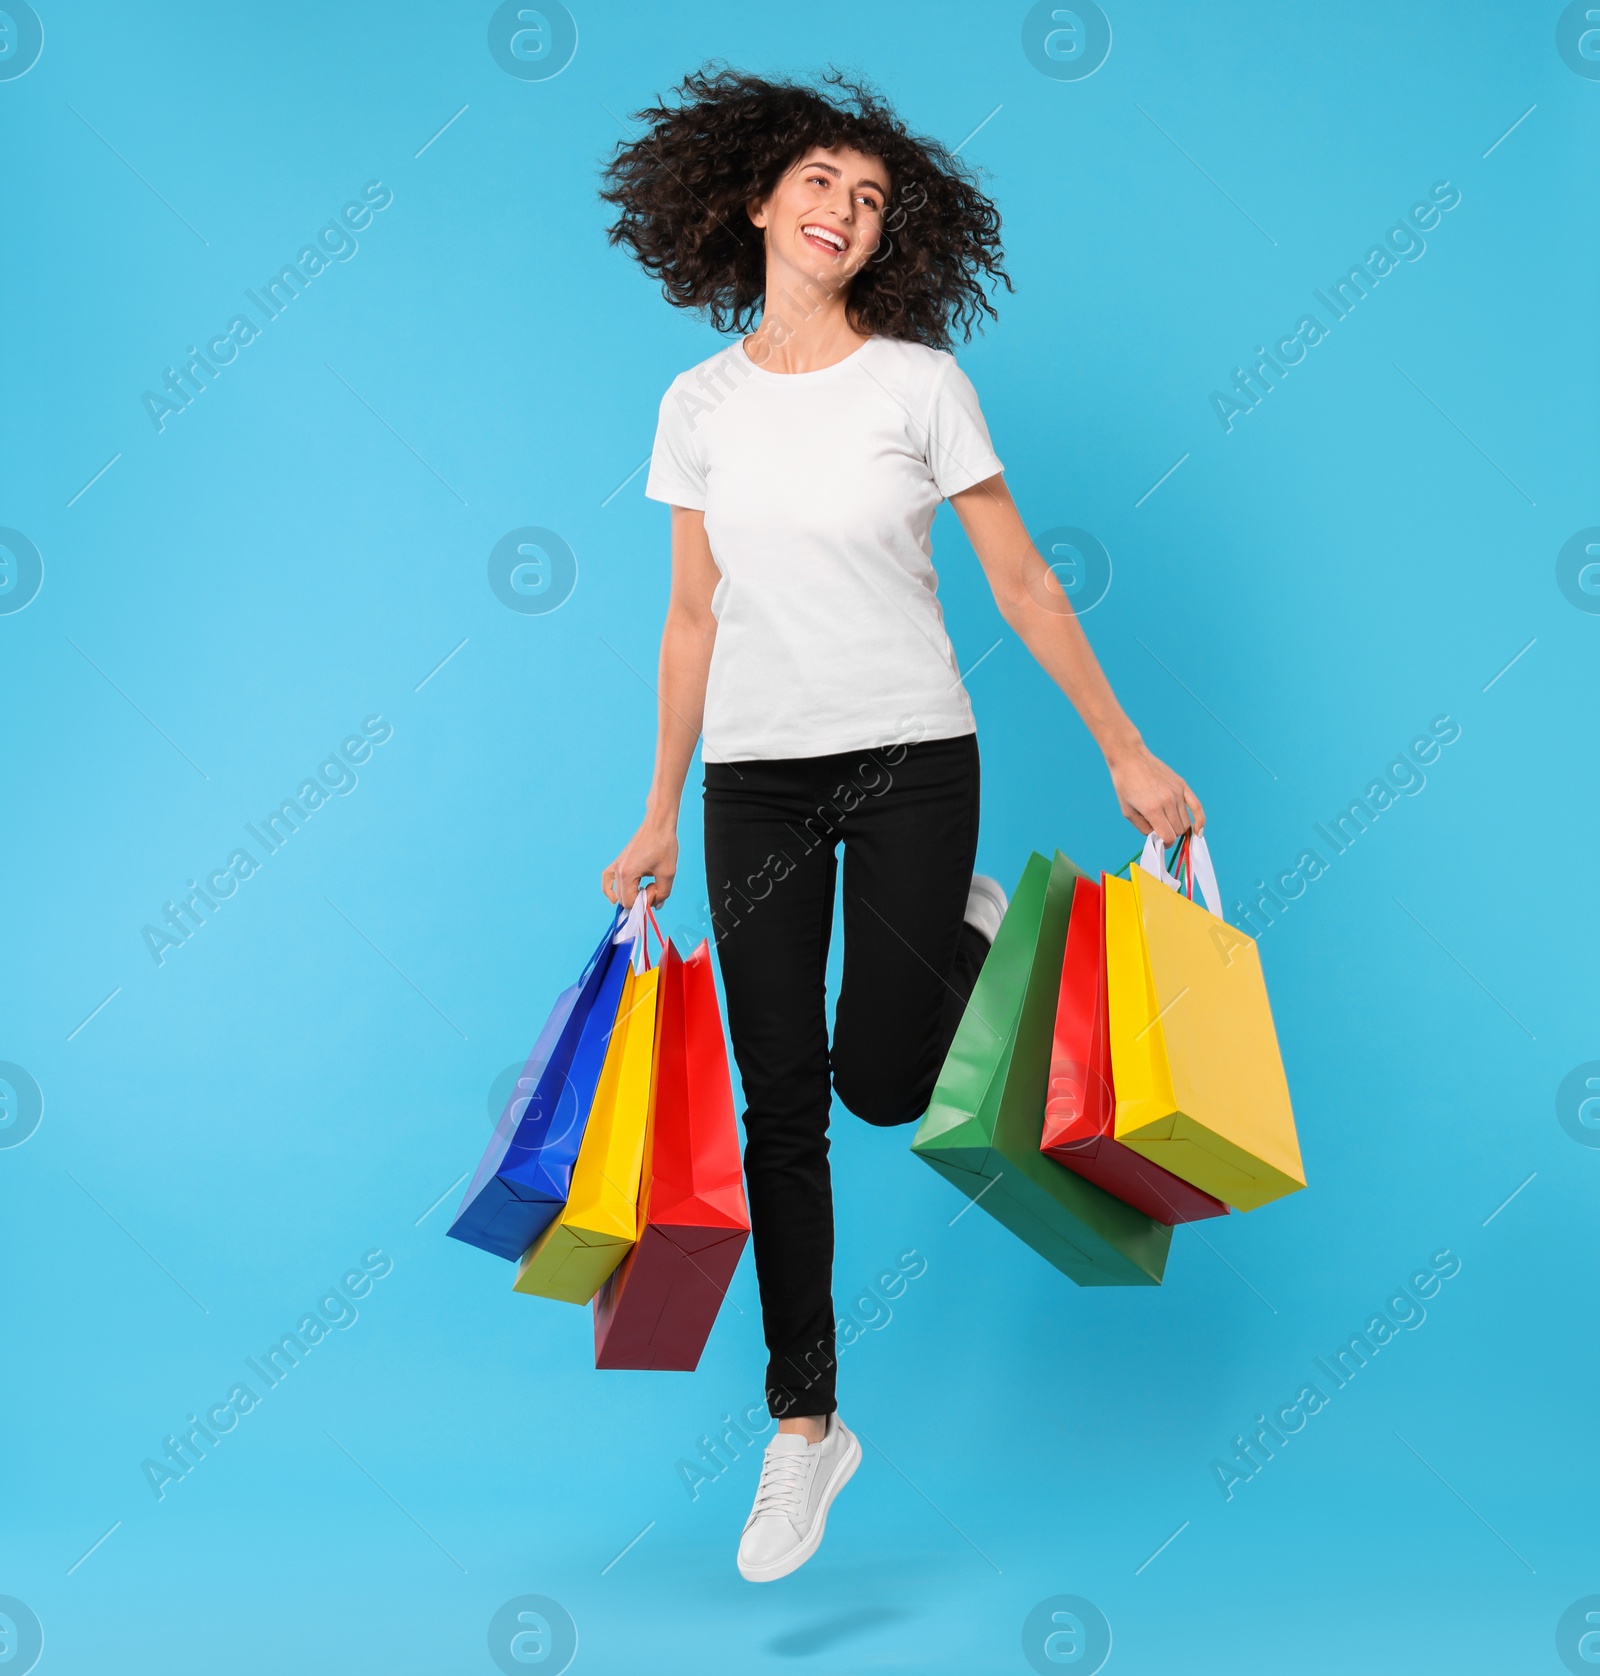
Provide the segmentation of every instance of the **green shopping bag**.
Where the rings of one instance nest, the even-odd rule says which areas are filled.
[[[1074,884],[1084,874],[1058,850],[1052,862],[1032,853],[973,991],[911,1149],[1042,1256],[1080,1285],[1159,1285],[1173,1232],[1040,1152],[1056,1004]]]

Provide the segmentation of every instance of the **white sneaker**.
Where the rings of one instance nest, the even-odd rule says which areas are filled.
[[[829,1415],[824,1441],[813,1445],[797,1434],[778,1433],[766,1446],[758,1490],[739,1545],[737,1567],[744,1578],[753,1582],[771,1581],[791,1573],[812,1556],[821,1543],[830,1504],[862,1460],[860,1443],[835,1413]]]
[[[976,928],[992,945],[1008,906],[1008,897],[996,879],[982,875],[973,875],[963,921]]]

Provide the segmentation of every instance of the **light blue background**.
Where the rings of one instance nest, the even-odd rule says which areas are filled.
[[[45,1096],[38,1132],[0,1157],[7,1353],[0,1585],[44,1623],[43,1671],[491,1671],[486,1626],[511,1596],[552,1595],[579,1625],[576,1671],[1024,1671],[1021,1623],[1046,1595],[1087,1596],[1112,1623],[1112,1672],[1557,1671],[1556,1620],[1600,1581],[1593,1507],[1599,1159],[1556,1120],[1560,1079],[1595,1058],[1597,898],[1589,880],[1599,624],[1557,589],[1556,551],[1599,517],[1590,191],[1600,89],[1558,56],[1556,4],[1111,6],[1111,56],[1091,78],[1050,79],[1022,51],[1023,5],[581,6],[576,58],[551,80],[515,79],[488,52],[489,4],[137,8],[48,4],[40,62],[0,88],[6,203],[3,522],[44,554],[42,592],[0,623],[6,804],[2,1058],[26,1066]],[[443,1237],[458,1181],[488,1139],[490,1084],[527,1046],[607,916],[596,878],[638,820],[653,751],[653,660],[667,588],[667,513],[640,493],[660,391],[718,342],[605,244],[596,171],[632,113],[710,55],[763,72],[858,66],[924,131],[988,170],[1017,288],[986,335],[961,350],[1029,527],[1083,526],[1107,546],[1115,576],[1087,627],[1146,739],[1200,791],[1229,901],[1297,853],[1439,714],[1462,736],[1261,940],[1312,1185],[1261,1212],[1179,1232],[1159,1291],[1078,1291],[911,1158],[907,1134],[836,1125],[839,1305],[912,1247],[928,1267],[841,1365],[842,1412],[873,1442],[813,1564],[759,1590],[732,1567],[756,1467],[749,1453],[691,1502],[675,1467],[726,1412],[760,1397],[760,1317],[748,1255],[696,1376],[596,1374],[588,1312],[511,1294],[509,1267]],[[951,635],[971,680],[984,756],[983,867],[1012,883],[1032,847],[1111,867],[1136,847],[1090,739],[999,618],[953,516],[934,532]],[[374,1246],[394,1259],[359,1311],[158,1503],[139,1466]],[[139,931],[375,712],[395,731],[339,796],[158,969]],[[1207,395],[1444,179],[1463,200],[1291,377],[1225,434]],[[376,178],[395,201],[190,408],[155,432],[140,396]],[[1462,1271],[1325,1411],[1225,1502],[1208,1465],[1443,1248]],[[571,600],[544,616],[508,611],[487,585],[490,548],[525,524],[559,531],[579,565]],[[701,899],[696,799],[670,924],[689,934]]]

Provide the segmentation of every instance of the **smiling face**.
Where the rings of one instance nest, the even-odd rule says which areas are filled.
[[[848,148],[817,148],[808,151],[788,170],[766,200],[754,202],[747,208],[752,222],[765,231],[769,274],[775,262],[836,291],[842,290],[878,249],[890,181],[881,160]]]

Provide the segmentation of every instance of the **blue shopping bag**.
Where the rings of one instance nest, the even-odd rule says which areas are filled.
[[[452,1237],[506,1259],[517,1261],[562,1209],[618,1009],[625,975],[642,931],[643,909],[625,915],[620,907],[577,982],[559,996],[493,1135],[448,1233]]]

